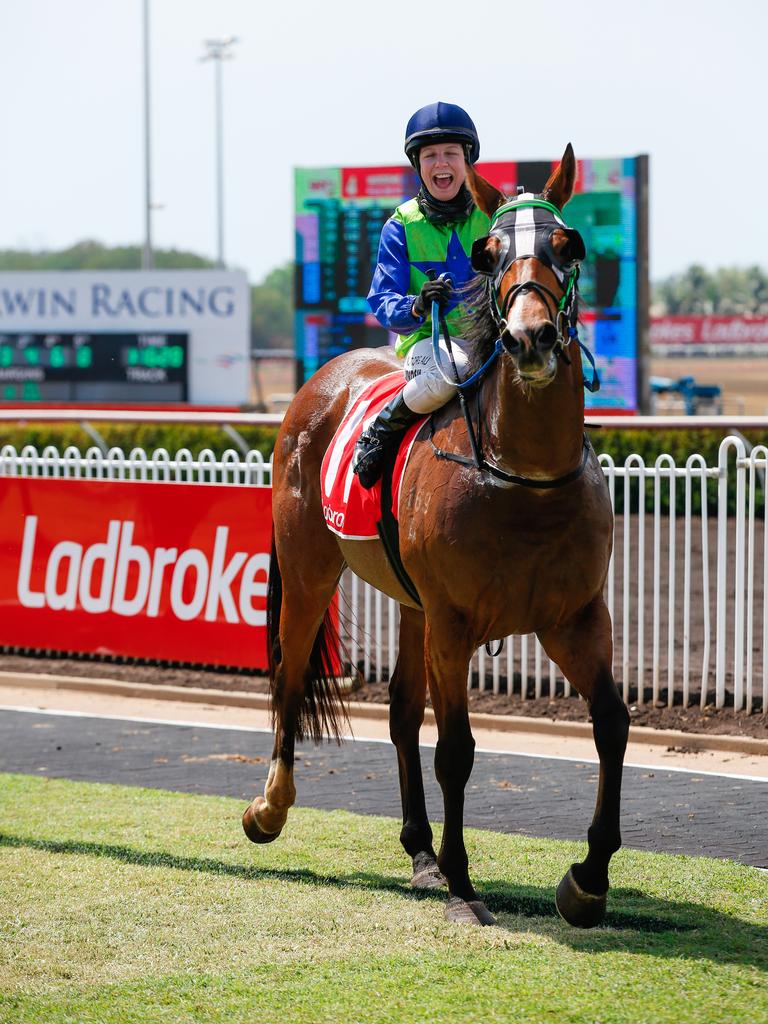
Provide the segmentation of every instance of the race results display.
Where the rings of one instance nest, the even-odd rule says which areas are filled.
[[[88,333],[45,333],[17,332],[0,334],[0,398],[12,401],[106,401],[123,402],[188,401],[188,333]]]
[[[300,384],[328,360],[353,348],[391,345],[395,339],[376,322],[366,299],[376,261],[381,228],[396,206],[416,194],[420,183],[410,166],[391,167],[295,169],[296,249],[296,318],[295,341]],[[640,408],[644,366],[641,350],[645,347],[646,323],[638,311],[647,308],[647,157],[642,156],[579,160],[575,194],[564,211],[567,223],[580,231],[588,248],[580,279],[582,319],[581,338],[595,356],[601,379],[601,391],[585,396],[588,409],[632,413]],[[535,162],[491,162],[477,164],[480,173],[508,195],[515,196],[519,185],[529,192],[539,192],[559,161]]]

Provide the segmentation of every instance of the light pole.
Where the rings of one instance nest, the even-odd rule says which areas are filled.
[[[151,145],[150,102],[150,43],[149,20],[149,0],[143,0],[143,69],[144,91],[144,164],[145,196],[144,222],[145,231],[144,244],[142,252],[142,269],[148,270],[153,268],[153,259],[151,225],[152,199],[151,192]]]
[[[216,153],[217,205],[217,266],[224,269],[224,205],[223,182],[223,135],[222,112],[222,61],[234,58],[231,49],[238,41],[238,36],[221,39],[210,39],[203,41],[207,51],[199,60],[204,61],[213,60],[215,69],[215,119]]]

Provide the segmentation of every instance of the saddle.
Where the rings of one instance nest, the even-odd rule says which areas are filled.
[[[376,417],[381,408],[405,386],[403,373],[397,370],[378,379],[361,392],[341,422],[324,456],[321,468],[321,492],[323,511],[327,527],[339,537],[354,540],[380,539],[397,578],[410,597],[420,604],[416,589],[403,567],[399,551],[398,509],[402,479],[413,444],[425,421],[421,418],[407,430],[398,448],[388,452],[381,480],[368,490],[362,488],[352,470],[355,444],[360,435]]]

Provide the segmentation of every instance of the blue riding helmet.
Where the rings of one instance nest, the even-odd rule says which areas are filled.
[[[441,141],[455,141],[464,144],[468,162],[471,166],[478,160],[480,149],[478,134],[472,119],[462,107],[449,103],[437,102],[421,108],[412,115],[407,124],[405,136],[405,153],[412,165],[418,170],[418,151],[426,144]]]

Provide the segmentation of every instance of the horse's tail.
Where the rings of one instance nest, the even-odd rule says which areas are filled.
[[[304,693],[295,724],[295,737],[300,741],[309,738],[318,743],[326,736],[341,742],[342,728],[347,721],[347,714],[339,684],[338,674],[341,670],[340,641],[334,618],[329,607],[325,613],[313,644],[305,677]],[[267,641],[273,729],[278,723],[282,708],[282,680],[277,677],[282,656],[279,634],[283,592],[282,577],[277,556],[273,526],[266,606]]]

